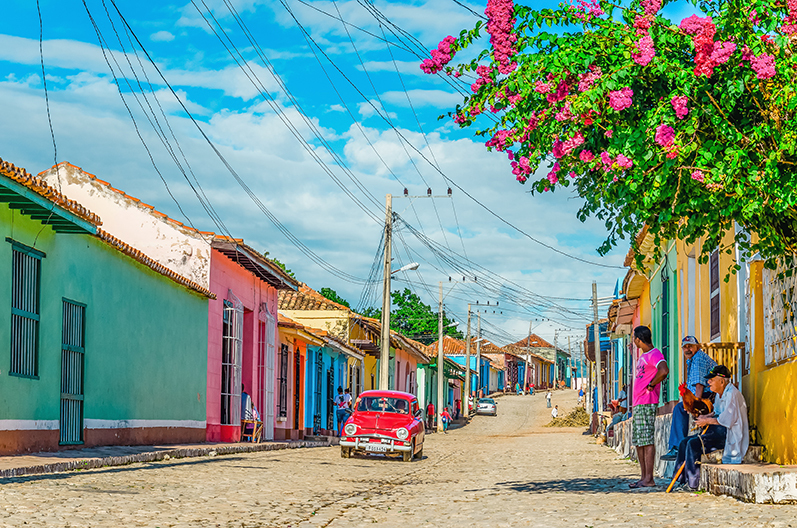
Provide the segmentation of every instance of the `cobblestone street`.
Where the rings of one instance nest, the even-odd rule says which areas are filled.
[[[409,463],[381,458],[342,459],[337,447],[304,449],[175,460],[77,472],[6,479],[0,483],[0,526],[159,526],[247,527],[264,526],[360,526],[376,523],[383,526],[566,526],[572,528],[595,526],[797,526],[796,507],[746,504],[729,498],[683,492],[665,495],[663,485],[651,491],[628,490],[627,484],[639,478],[637,465],[617,458],[613,450],[597,445],[579,429],[552,429],[541,427],[550,418],[543,396],[500,397],[498,417],[477,416],[467,427],[427,436],[423,460]],[[566,413],[575,403],[574,392],[555,393],[554,402]]]

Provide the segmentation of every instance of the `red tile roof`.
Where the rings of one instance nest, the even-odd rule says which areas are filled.
[[[530,347],[549,348],[554,348],[554,346],[539,336],[535,334],[531,334],[530,336],[522,339],[511,345],[522,348]]]
[[[350,308],[337,303],[326,298],[305,284],[301,283],[298,291],[283,290],[279,291],[279,310],[320,310],[343,311],[353,313]]]
[[[1,174],[19,183],[48,200],[60,206],[64,209],[86,221],[96,226],[103,224],[99,217],[77,202],[68,198],[45,182],[43,178],[31,175],[24,168],[20,168],[0,158],[0,174]]]

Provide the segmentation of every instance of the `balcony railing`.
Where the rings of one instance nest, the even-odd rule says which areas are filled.
[[[744,370],[742,359],[744,357],[745,343],[741,342],[714,342],[701,345],[703,349],[717,364],[726,366],[731,372],[734,384],[739,388],[742,375],[748,374]]]

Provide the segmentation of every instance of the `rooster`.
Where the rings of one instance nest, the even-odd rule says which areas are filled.
[[[683,400],[683,406],[686,411],[696,418],[701,415],[709,415],[713,410],[713,405],[710,400],[703,398],[697,398],[687,387],[685,383],[682,383],[679,387],[679,391]]]

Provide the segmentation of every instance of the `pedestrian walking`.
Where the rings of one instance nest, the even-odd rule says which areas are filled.
[[[653,346],[651,331],[647,326],[637,326],[634,330],[633,344],[642,352],[637,362],[632,403],[633,407],[632,424],[632,443],[636,448],[641,471],[641,479],[628,485],[632,488],[653,487],[656,485],[653,475],[655,459],[655,421],[656,409],[659,403],[660,383],[669,375],[669,369],[662,352]]]
[[[449,412],[448,407],[445,407],[441,415],[443,426],[444,433],[448,434],[447,433],[447,430],[451,421],[452,421],[452,418]]]
[[[558,416],[558,406],[559,405],[555,406],[551,412],[551,414],[552,418],[556,419]]]
[[[547,408],[551,408],[551,406],[552,394],[550,389],[548,389],[546,394]]]
[[[435,411],[435,407],[430,400],[426,408],[426,426],[429,430],[433,429],[434,425]]]
[[[584,398],[584,391],[582,386],[579,390],[578,397],[578,403],[579,405],[583,404]]]
[[[337,428],[339,436],[342,436],[343,426],[349,415],[348,406],[351,399],[349,395],[348,401],[342,387],[338,387],[337,390],[338,395],[335,399],[335,413],[337,421]]]

